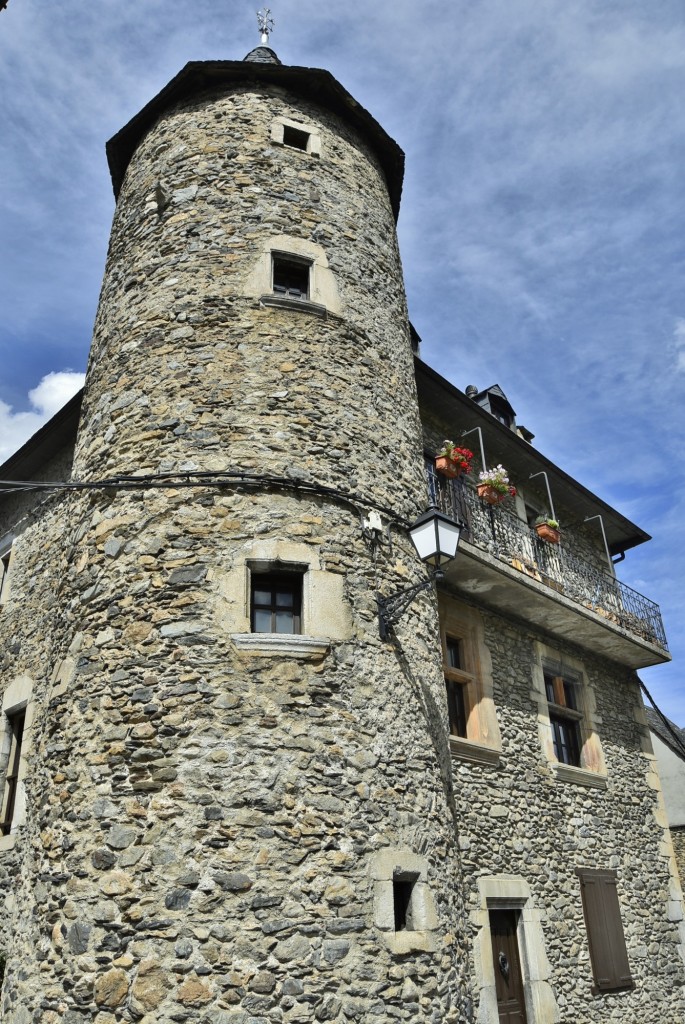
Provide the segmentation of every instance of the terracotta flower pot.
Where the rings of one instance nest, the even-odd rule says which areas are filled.
[[[462,475],[463,469],[460,464],[446,456],[438,456],[434,459],[437,472],[449,478],[456,478]]]
[[[536,524],[535,528],[537,535],[542,539],[551,544],[559,544],[561,535],[559,530],[550,526],[546,523]]]
[[[506,494],[502,494],[489,484],[485,483],[477,484],[477,490],[478,496],[484,500],[488,504],[493,505],[497,505],[504,501],[507,496]]]

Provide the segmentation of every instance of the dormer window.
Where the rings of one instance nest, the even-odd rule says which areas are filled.
[[[274,294],[297,299],[309,299],[311,262],[284,255],[274,253],[272,257],[272,289]]]
[[[508,403],[502,402],[495,396],[490,395],[490,412],[497,420],[509,428],[514,424],[514,417],[508,407]]]

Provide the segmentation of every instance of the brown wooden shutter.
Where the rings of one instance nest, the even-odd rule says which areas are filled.
[[[577,868],[576,872],[580,880],[584,914],[593,973],[597,990],[602,991],[633,987],[620,912],[617,888],[617,875],[614,871]]]

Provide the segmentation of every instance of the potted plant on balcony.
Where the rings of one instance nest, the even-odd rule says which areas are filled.
[[[551,544],[560,544],[561,534],[559,528],[559,523],[554,519],[541,516],[536,519],[535,526],[535,531],[540,538]]]
[[[507,497],[516,496],[516,488],[509,483],[509,478],[505,468],[500,464],[493,468],[481,471],[477,488],[478,496],[488,504],[493,505],[501,504]]]
[[[464,473],[468,474],[471,470],[471,461],[473,457],[473,452],[466,448],[457,446],[450,440],[445,440],[442,449],[435,458],[436,471],[449,478],[455,478],[460,476]]]

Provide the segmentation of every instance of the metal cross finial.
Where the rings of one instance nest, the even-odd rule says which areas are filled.
[[[274,19],[271,16],[270,8],[266,7],[257,12],[258,25],[261,33],[261,44],[268,45],[270,32],[271,33],[275,25]]]

